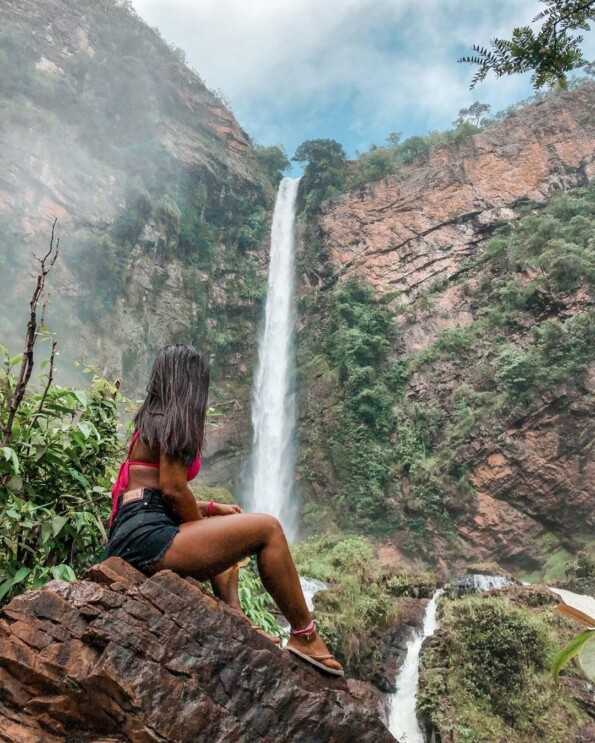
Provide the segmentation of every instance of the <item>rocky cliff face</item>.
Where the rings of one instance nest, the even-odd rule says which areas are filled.
[[[16,350],[20,347],[27,301],[35,268],[31,254],[45,249],[55,217],[63,251],[51,282],[47,324],[56,334],[62,354],[59,379],[70,381],[76,373],[71,361],[82,358],[106,376],[122,378],[124,394],[137,399],[143,392],[147,369],[157,349],[170,342],[194,342],[213,358],[214,403],[222,402],[223,421],[209,453],[218,455],[219,466],[211,472],[210,482],[230,486],[239,470],[238,455],[249,435],[248,413],[254,345],[265,287],[267,234],[274,189],[248,137],[225,106],[184,63],[181,51],[170,47],[130,9],[130,5],[116,0],[26,2],[6,1],[0,6],[0,151],[4,165],[0,177],[0,288],[7,304],[0,320],[1,342]]]
[[[569,552],[589,541],[594,502],[591,353],[579,371],[568,368],[555,379],[555,343],[550,348],[551,375],[546,360],[534,356],[545,334],[584,323],[583,337],[589,338],[593,305],[591,269],[577,278],[566,261],[564,239],[555,244],[539,220],[556,220],[571,231],[581,214],[544,209],[559,193],[588,185],[595,175],[595,85],[530,106],[480,134],[431,150],[393,176],[328,202],[308,233],[319,236],[318,264],[304,273],[302,285],[300,369],[304,385],[301,399],[302,483],[306,501],[323,510],[335,494],[345,503],[344,463],[338,451],[339,428],[344,425],[347,406],[374,405],[393,420],[373,444],[380,448],[384,440],[389,456],[368,469],[383,490],[387,520],[394,516],[397,543],[411,555],[417,552],[435,563],[474,559],[499,560],[528,572],[549,562],[555,572]],[[376,305],[392,313],[395,331],[382,378],[361,365],[358,378],[336,366],[337,347],[329,350],[328,334],[373,332],[356,318],[345,319],[348,305],[340,288],[357,282],[373,287]],[[584,241],[570,236],[576,256],[592,263],[591,222]],[[506,363],[518,352],[527,366],[504,383]],[[495,245],[504,252],[514,244],[515,259],[495,258]],[[586,195],[585,213],[592,214],[593,194]],[[362,467],[375,452],[362,449]],[[351,354],[363,353],[354,340]],[[385,477],[373,474],[384,467]],[[517,300],[506,294],[518,290]],[[356,436],[367,436],[361,426]]]
[[[199,584],[163,571],[149,580],[116,557],[89,570],[84,580],[73,583],[54,581],[39,591],[30,592],[13,600],[0,614],[0,736],[11,743],[52,743],[60,741],[169,741],[173,743],[241,741],[365,742],[380,743],[394,740],[375,713],[367,710],[343,680],[328,680],[273,646],[226,607],[203,593]]]
[[[398,291],[400,302],[408,304],[437,281],[455,281],[466,259],[480,251],[487,235],[499,224],[506,224],[515,218],[515,207],[525,202],[544,203],[554,192],[588,184],[595,176],[594,130],[588,114],[593,112],[595,91],[592,85],[582,90],[528,107],[483,133],[461,139],[456,144],[439,146],[419,157],[401,173],[340,198],[327,205],[319,223],[323,250],[336,270],[335,276],[343,280],[359,275],[383,293]],[[409,341],[417,347],[429,344],[427,338]],[[453,297],[447,296],[444,301],[447,307],[453,309]],[[457,324],[465,324],[464,312]],[[458,319],[449,312],[451,324]]]

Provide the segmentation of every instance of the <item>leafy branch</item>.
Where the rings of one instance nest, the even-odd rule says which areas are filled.
[[[590,22],[595,19],[595,0],[540,0],[548,6],[533,19],[533,23],[544,21],[538,33],[528,26],[514,28],[510,40],[494,38],[491,42],[491,50],[479,45],[472,45],[474,55],[462,57],[457,61],[477,65],[477,69],[470,86],[471,90],[492,71],[499,77],[533,71],[532,82],[535,89],[556,83],[565,89],[568,85],[567,73],[588,64],[581,51],[581,45],[584,39],[583,35],[572,35],[576,30],[590,31]]]

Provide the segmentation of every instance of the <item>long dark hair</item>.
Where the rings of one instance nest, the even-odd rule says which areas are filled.
[[[171,457],[180,459],[188,467],[203,449],[209,384],[209,372],[208,363],[203,353],[191,345],[168,345],[159,352],[152,367],[147,387],[147,397],[136,414],[134,422],[142,442],[152,449],[157,448]]]

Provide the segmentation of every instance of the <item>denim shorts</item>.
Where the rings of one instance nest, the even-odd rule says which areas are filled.
[[[162,492],[158,489],[144,488],[142,498],[122,504],[120,495],[119,506],[110,532],[106,552],[106,557],[118,556],[143,572],[161,559],[179,531],[179,526],[182,521],[165,503]]]

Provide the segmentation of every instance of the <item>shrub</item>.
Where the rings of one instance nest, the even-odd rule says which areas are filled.
[[[369,679],[377,672],[380,659],[377,647],[378,637],[375,633],[389,625],[396,613],[395,605],[384,585],[384,578],[381,565],[375,557],[372,545],[362,537],[346,536],[340,534],[293,546],[293,554],[300,575],[316,578],[330,583],[328,590],[317,594],[315,601],[315,616],[320,622],[321,633],[331,648],[345,666],[348,673],[364,679]]]
[[[28,392],[17,412],[9,445],[0,449],[0,519],[3,525],[0,535],[0,599],[8,600],[15,592],[40,585],[51,577],[72,579],[76,571],[100,559],[101,549],[106,537],[104,526],[110,511],[110,490],[121,455],[121,446],[117,434],[119,394],[114,386],[95,377],[87,390],[70,388],[50,387],[45,394],[44,388]],[[10,390],[14,388],[15,378],[7,352],[4,348],[4,370],[0,378],[0,409],[4,415]]]

